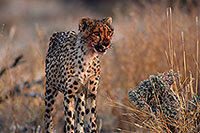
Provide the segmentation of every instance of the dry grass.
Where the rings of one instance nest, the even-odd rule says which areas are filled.
[[[139,129],[137,124],[138,120],[135,120],[136,116],[127,115],[134,107],[129,106],[128,97],[128,91],[135,88],[142,80],[147,79],[151,75],[166,71],[172,68],[180,72],[180,83],[183,87],[183,90],[176,90],[188,94],[193,91],[199,93],[199,85],[197,84],[199,81],[199,52],[197,51],[199,47],[198,41],[199,35],[197,32],[199,27],[199,21],[196,21],[196,14],[186,14],[176,9],[174,9],[172,14],[160,5],[146,5],[145,9],[140,9],[134,5],[130,4],[127,11],[123,12],[117,8],[114,11],[115,16],[113,21],[114,21],[115,34],[113,40],[113,46],[103,58],[102,56],[102,73],[98,96],[98,117],[101,122],[102,119],[102,132],[136,132],[151,131],[146,129]],[[24,54],[23,63],[14,68],[7,71],[0,80],[0,95],[3,95],[16,85],[26,81],[34,81],[44,76],[44,63],[45,55],[48,45],[47,33],[36,26],[35,30],[37,34],[34,41],[30,41],[25,47],[21,48],[12,44],[15,40],[16,33],[13,26],[8,34],[1,36],[0,43],[4,44],[1,48],[0,68],[4,66],[9,66],[17,55]],[[42,116],[44,108],[44,103],[42,98],[38,97],[34,98],[21,95],[10,98],[1,104],[0,105],[0,131],[5,132],[21,132],[21,130],[36,130],[39,124],[42,126]],[[62,102],[63,98],[61,94],[57,99],[56,104],[56,108],[54,111],[54,124],[57,132],[62,132],[64,123],[63,118],[63,107]],[[44,92],[44,85],[35,85],[29,89],[25,87],[22,88],[22,92],[37,92],[43,94]],[[123,105],[128,105],[128,106],[121,108],[113,106],[109,99]],[[197,80],[191,80],[193,76]],[[185,86],[189,85],[189,89]]]
[[[120,68],[124,73],[120,73],[120,75],[126,83],[122,84],[122,88],[131,88],[135,89],[138,85],[140,81],[148,78],[148,75],[156,74],[159,72],[168,71],[169,69],[173,69],[179,72],[179,82],[172,87],[176,95],[181,99],[178,100],[185,104],[189,102],[194,93],[199,93],[199,78],[199,69],[198,65],[199,59],[199,51],[198,53],[199,44],[198,40],[199,36],[198,32],[199,26],[199,22],[198,17],[187,15],[175,9],[174,12],[169,8],[165,11],[157,7],[152,7],[151,12],[145,13],[141,21],[140,20],[137,15],[133,14],[131,18],[127,24],[131,22],[132,28],[128,25],[127,31],[123,29],[127,38],[122,41],[127,43],[121,43],[118,53],[120,54],[118,59]],[[127,99],[121,100],[125,102],[122,102],[114,96],[110,99],[117,109],[122,106],[121,110],[124,110],[123,122],[118,126],[122,132],[138,131],[137,127],[155,132],[171,132],[168,126],[172,124],[163,119],[163,114],[159,114],[159,119],[155,117],[154,121],[148,120],[152,112],[142,111],[135,107],[134,105],[128,104]],[[186,106],[180,109],[180,114],[184,114],[179,121],[176,121],[175,127],[180,128],[179,132],[184,132],[189,131],[194,132],[198,132],[198,123],[197,116],[200,110],[196,110],[189,122],[185,120],[190,114],[185,114]],[[126,48],[125,52],[120,50]],[[128,44],[125,46],[121,44]],[[125,74],[124,77],[121,76]]]

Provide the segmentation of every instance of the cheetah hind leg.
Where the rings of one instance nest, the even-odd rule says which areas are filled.
[[[45,110],[44,119],[45,131],[46,133],[50,133],[53,132],[52,116],[51,114],[53,110],[53,106],[55,102],[57,94],[58,94],[58,91],[57,90],[52,88],[47,85],[49,84],[46,84],[45,100]]]

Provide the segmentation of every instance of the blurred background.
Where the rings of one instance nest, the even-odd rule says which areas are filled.
[[[114,35],[112,41],[112,47],[102,59],[102,73],[98,96],[98,122],[102,132],[108,133],[111,132],[149,132],[148,130],[140,129],[134,125],[134,121],[132,121],[126,116],[127,110],[124,108],[120,108],[113,105],[110,99],[123,104],[129,104],[128,99],[128,91],[137,87],[141,80],[147,79],[149,75],[167,71],[172,68],[179,71],[185,77],[192,75],[195,79],[193,83],[194,89],[198,91],[199,75],[199,70],[198,66],[199,60],[198,44],[199,34],[199,18],[200,4],[198,0],[102,0],[36,0],[0,0],[0,98],[0,132],[24,132],[41,131],[44,108],[43,96],[44,92],[44,63],[46,52],[48,48],[48,41],[53,32],[73,30],[78,32],[78,26],[79,20],[83,17],[90,17],[100,19],[106,16],[111,16],[113,19]],[[61,95],[57,99],[54,112],[54,127],[57,132],[63,132],[64,119],[63,118],[63,96]]]

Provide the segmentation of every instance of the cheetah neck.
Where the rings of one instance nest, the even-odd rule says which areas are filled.
[[[90,63],[94,57],[98,56],[98,55],[93,49],[89,47],[87,43],[86,43],[84,38],[82,38],[80,34],[78,34],[77,39],[78,40],[76,45],[78,50],[79,55],[84,55],[84,61],[85,59],[86,63]]]

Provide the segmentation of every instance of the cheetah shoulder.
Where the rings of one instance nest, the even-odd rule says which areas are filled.
[[[66,32],[57,32],[53,33],[51,37],[50,36],[50,41],[49,45],[50,47],[61,46],[64,44],[74,44],[76,41],[77,35],[75,31],[70,31]]]

